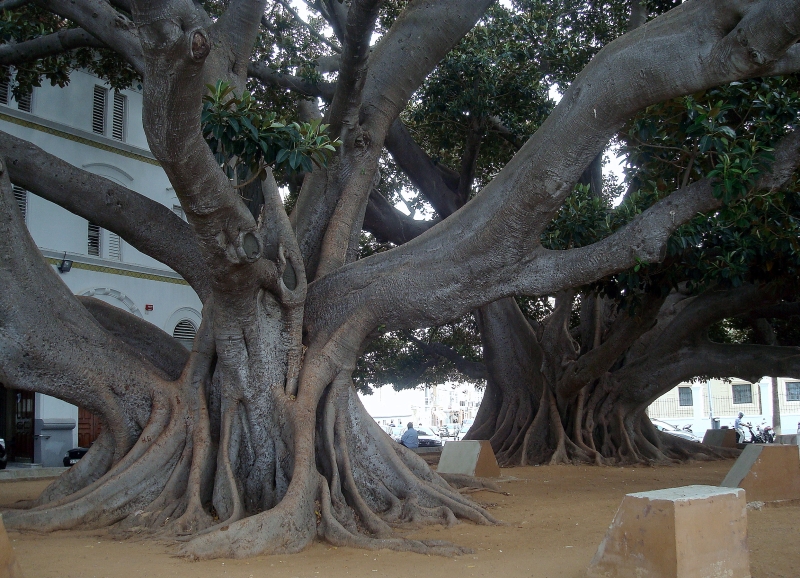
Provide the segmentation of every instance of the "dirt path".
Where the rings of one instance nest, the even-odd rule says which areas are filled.
[[[443,539],[474,548],[474,554],[455,558],[447,558],[381,551],[371,552],[316,544],[300,554],[289,556],[267,556],[246,560],[223,560],[192,562],[174,557],[171,545],[133,539],[120,541],[100,532],[62,532],[46,535],[9,533],[27,578],[150,578],[173,577],[198,578],[340,578],[377,576],[381,578],[448,578],[501,577],[572,578],[585,577],[585,571],[625,493],[694,484],[719,485],[733,461],[656,468],[532,467],[503,469],[503,475],[514,479],[501,484],[510,496],[486,492],[473,493],[474,498],[489,507],[494,515],[508,524],[500,527],[483,527],[464,522],[452,528],[430,527],[409,533],[413,537]],[[788,506],[748,512],[751,570],[754,578],[797,578],[800,574],[800,506]],[[42,482],[0,483],[0,506],[36,496],[47,484]],[[709,532],[713,532],[713,520],[709,520]]]

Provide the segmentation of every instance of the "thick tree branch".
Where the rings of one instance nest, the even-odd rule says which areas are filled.
[[[384,303],[371,311],[374,321],[395,328],[439,324],[458,317],[477,306],[513,294],[552,294],[562,287],[579,285],[635,264],[637,259],[657,260],[670,233],[697,212],[717,206],[708,184],[702,183],[675,193],[643,214],[616,235],[617,247],[602,244],[573,251],[574,259],[563,253],[544,251],[539,245],[540,233],[572,190],[580,174],[627,118],[648,105],[738,79],[765,74],[796,42],[800,33],[800,4],[797,0],[761,1],[744,6],[732,1],[698,0],[678,7],[606,46],[580,75],[549,118],[498,176],[458,213],[406,245],[347,266],[312,286],[309,299],[326,303],[325,312],[310,304],[311,325],[333,329],[349,315],[350,305],[330,306],[333,301]],[[411,305],[407,295],[425,293],[417,288],[434,282],[439,290]],[[612,249],[614,258],[599,254],[598,247]],[[659,231],[652,235],[648,227],[655,226]]]
[[[34,0],[5,0],[0,3],[0,11],[11,10],[24,6]]]
[[[310,97],[318,97],[328,101],[332,100],[335,89],[335,85],[328,83],[313,83],[301,78],[291,75],[283,74],[271,69],[268,65],[262,62],[249,63],[248,67],[248,76],[256,79],[268,85],[275,86],[288,89]]]
[[[386,132],[426,77],[447,53],[477,22],[494,0],[441,0],[437,2],[411,2],[378,44],[370,56],[369,70],[364,93],[364,111],[365,125],[382,139]]]
[[[204,261],[188,224],[166,207],[109,180],[79,169],[28,142],[0,131],[0,156],[6,156],[10,176],[14,183],[60,206],[117,234],[138,250],[169,266],[185,278],[203,301],[209,296],[210,290]]]
[[[111,4],[102,0],[86,0],[79,2],[64,0],[37,0],[38,4],[48,10],[72,21],[118,54],[124,59],[142,76],[144,71],[144,57],[136,28],[131,20],[113,8]]]
[[[227,9],[217,21],[214,26],[225,37],[227,47],[233,55],[233,62],[230,68],[233,74],[238,77],[244,79],[247,74],[254,43],[260,27],[260,18],[264,11],[266,0],[231,0]]]
[[[63,53],[70,50],[87,47],[96,48],[105,47],[104,43],[80,28],[63,29],[55,33],[19,43],[0,45],[0,65],[13,65]]]
[[[557,392],[560,399],[566,400],[576,395],[587,384],[598,378],[610,369],[623,353],[646,331],[653,325],[665,298],[658,295],[648,294],[644,296],[641,310],[635,316],[625,311],[617,313],[617,318],[612,326],[609,334],[603,343],[581,356],[567,368],[557,386]]]
[[[354,0],[348,12],[341,63],[334,96],[327,116],[331,134],[339,137],[344,126],[351,130],[358,126],[369,50],[369,42],[382,2],[381,0]]]
[[[284,7],[300,25],[306,28],[313,37],[327,46],[337,53],[342,53],[342,48],[326,38],[321,34],[312,26],[301,18],[299,14],[295,11],[289,3],[284,0],[277,0],[280,5]]]
[[[416,142],[402,122],[398,118],[391,126],[385,141],[386,147],[399,167],[408,176],[412,183],[431,204],[441,218],[445,218],[455,212],[461,206],[455,192],[458,188],[459,178],[458,174],[448,169],[442,170],[441,165],[437,165]]]
[[[402,213],[393,206],[378,192],[373,189],[368,202],[364,223],[364,229],[374,235],[381,241],[387,241],[400,246],[421,234],[437,223],[438,219],[429,221],[417,220]]]

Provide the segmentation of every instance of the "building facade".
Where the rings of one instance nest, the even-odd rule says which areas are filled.
[[[166,206],[183,218],[179,202],[163,170],[148,149],[142,125],[142,102],[141,87],[120,91],[111,90],[99,79],[86,72],[73,72],[70,84],[64,88],[47,86],[36,88],[30,97],[16,101],[8,84],[0,83],[0,130],[21,138],[81,169],[109,179]],[[189,347],[200,322],[202,305],[196,294],[177,273],[131,246],[116,235],[14,185],[14,194],[32,237],[46,259],[74,294],[94,297],[121,308],[157,326]],[[0,437],[6,439],[12,460],[47,465],[61,465],[61,457],[68,448],[90,443],[99,433],[99,424],[95,417],[75,407],[47,396],[9,389],[0,385]],[[72,261],[71,268],[59,267],[65,261]]]
[[[691,425],[694,432],[701,437],[706,429],[717,427],[733,427],[733,422],[740,411],[744,414],[744,421],[751,423],[754,427],[763,423],[774,425],[773,406],[773,377],[765,377],[755,384],[738,379],[724,380],[717,379],[680,384],[653,402],[646,411],[650,417],[659,419],[680,427]],[[777,397],[782,433],[787,434],[797,433],[800,428],[800,379],[777,377]]]

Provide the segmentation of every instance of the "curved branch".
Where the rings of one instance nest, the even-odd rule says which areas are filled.
[[[87,32],[99,40],[107,47],[113,50],[128,62],[141,76],[144,72],[144,59],[138,33],[132,21],[118,11],[109,3],[102,0],[85,0],[78,2],[67,0],[38,0],[38,4],[44,8],[76,23]]]
[[[33,0],[5,0],[0,3],[0,11],[11,10],[24,6]]]
[[[364,229],[376,236],[379,240],[388,241],[396,245],[400,245],[407,242],[421,234],[437,223],[438,219],[429,221],[417,220],[402,213],[393,206],[378,192],[373,189],[368,202],[364,223]]]
[[[540,248],[540,234],[572,190],[581,173],[627,118],[651,104],[728,82],[769,72],[798,38],[800,27],[800,0],[760,1],[743,6],[733,1],[702,0],[685,3],[606,46],[581,73],[549,118],[497,177],[455,215],[405,245],[346,266],[318,281],[310,288],[309,324],[323,331],[333,331],[343,323],[352,307],[366,299],[375,304],[368,320],[360,319],[367,333],[377,324],[384,323],[389,329],[437,324],[456,318],[479,305],[513,294],[552,294],[562,288],[585,283],[635,264],[637,259],[649,261],[660,258],[669,234],[699,211],[717,207],[708,183],[700,183],[672,194],[636,219],[612,239],[570,252],[550,252]],[[601,254],[598,248],[613,248],[613,257]],[[433,292],[420,289],[434,285],[439,288]],[[658,227],[654,235],[648,227]]]
[[[341,134],[343,125],[351,129],[358,125],[369,49],[369,42],[381,4],[381,0],[354,0],[348,11],[341,65],[336,86],[336,90],[327,116],[331,134],[337,136]]]
[[[337,53],[341,53],[343,49],[326,38],[322,35],[308,23],[303,20],[297,12],[293,9],[289,3],[284,0],[277,0],[279,4],[284,7],[301,26],[305,27],[314,38],[323,43]]]
[[[105,44],[82,29],[76,28],[58,30],[58,32],[27,41],[14,44],[0,45],[0,65],[13,65],[59,54],[74,49],[87,47],[96,48],[104,48]]]
[[[180,274],[192,287],[203,302],[211,292],[205,264],[189,225],[164,206],[105,178],[83,171],[28,142],[0,131],[0,156],[5,156],[12,181],[39,196],[52,202],[117,234],[141,252],[167,265]]]
[[[435,163],[429,156],[415,141],[401,120],[397,119],[392,123],[385,141],[385,145],[400,169],[408,176],[412,183],[429,202],[442,218],[448,217],[461,207],[455,192],[458,188],[459,180],[458,174]]]
[[[262,62],[249,63],[247,75],[269,85],[288,89],[310,97],[319,97],[329,102],[333,97],[336,85],[323,82],[317,83],[313,83],[301,78],[287,74],[283,74],[272,69],[266,64]]]

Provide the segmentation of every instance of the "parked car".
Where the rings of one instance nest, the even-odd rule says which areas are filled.
[[[690,431],[685,429],[681,429],[676,426],[657,419],[651,419],[651,421],[658,430],[671,435],[685,439],[690,441],[701,442],[701,439]]]
[[[440,437],[436,434],[434,429],[426,426],[415,426],[414,428],[417,432],[418,435],[419,447],[438,447],[442,445]],[[393,439],[399,443],[404,432],[408,430],[406,426],[393,428],[391,435]]]
[[[5,440],[0,437],[0,470],[5,469],[7,464],[8,457],[6,447]]]
[[[88,448],[78,447],[70,450],[66,453],[63,459],[63,463],[64,467],[70,467],[75,464],[88,452]]]
[[[467,418],[461,423],[460,430],[456,437],[459,441],[463,439],[467,433],[474,423],[474,418]]]

